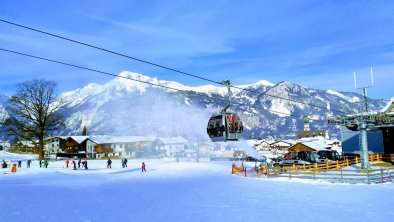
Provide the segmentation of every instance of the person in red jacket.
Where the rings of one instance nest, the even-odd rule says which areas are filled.
[[[142,172],[145,172],[146,174],[146,166],[144,162],[142,162],[142,164],[141,168]]]
[[[68,168],[69,164],[69,160],[67,159],[66,158],[65,165],[66,163],[66,168]]]

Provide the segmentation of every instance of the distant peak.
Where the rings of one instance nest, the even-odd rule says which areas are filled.
[[[287,81],[282,81],[277,84],[279,85],[293,85],[291,82]]]
[[[274,84],[266,80],[261,80],[257,82],[256,81],[255,85],[259,85],[270,86],[274,86]]]
[[[254,87],[266,86],[271,87],[275,85],[275,84],[272,83],[266,80],[260,80],[252,84],[244,85],[238,85],[238,87],[245,88],[250,87],[252,87],[256,88]]]
[[[118,77],[124,78],[139,79],[152,79],[148,76],[147,76],[137,73],[126,71],[121,72],[118,76]]]

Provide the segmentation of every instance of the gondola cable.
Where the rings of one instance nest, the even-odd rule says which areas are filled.
[[[0,48],[0,50],[6,52],[32,58],[45,61],[63,65],[80,69],[98,73],[105,75],[113,76],[119,78],[127,79],[133,81],[139,82],[155,86],[165,88],[172,90],[179,91],[187,93],[193,93],[198,96],[205,97],[210,98],[208,99],[220,100],[226,102],[228,102],[228,100],[216,97],[212,97],[208,95],[199,93],[194,91],[184,90],[171,87],[153,83],[127,77],[99,70],[81,66],[55,60],[37,56],[16,51],[2,48]],[[295,117],[298,118],[303,118],[303,116],[293,115],[295,114],[290,114],[274,110],[264,108],[252,105],[249,105],[237,102],[232,101],[232,103],[237,105],[240,106],[246,106],[246,107],[269,111],[278,114]],[[321,122],[325,122],[327,121],[316,119],[309,119],[316,121]]]
[[[210,82],[221,85],[223,85],[223,83],[206,78],[196,75],[185,72],[172,68],[161,65],[141,59],[117,52],[100,47],[96,46],[69,38],[37,29],[5,20],[4,19],[0,19],[1,22],[5,23],[29,30],[61,39],[99,50],[109,53],[124,57],[130,59],[150,65],[154,66],[171,71],[196,78]],[[257,93],[264,96],[268,96],[289,101],[306,105],[317,108],[326,109],[333,112],[337,112],[345,114],[346,112],[334,109],[330,109],[326,107],[308,103],[299,101],[293,99],[285,98],[267,93],[267,91],[262,93],[255,90],[247,89],[232,85],[230,87],[254,93]]]

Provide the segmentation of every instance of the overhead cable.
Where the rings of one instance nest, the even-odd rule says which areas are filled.
[[[222,98],[214,97],[208,96],[210,95],[203,94],[193,91],[179,89],[172,87],[145,81],[118,75],[112,73],[91,68],[85,67],[64,62],[52,59],[42,57],[16,51],[2,48],[0,48],[0,50],[6,52],[15,54],[36,59],[45,61],[62,65],[76,68],[93,72],[105,75],[113,76],[119,78],[127,79],[129,80],[147,84],[168,89],[176,91],[179,91],[187,93],[193,93],[198,96],[210,98],[209,99],[219,100],[223,101],[228,102],[228,100]],[[249,105],[237,102],[233,102],[233,104],[264,110],[283,115],[296,117],[297,118],[303,118],[303,116],[300,116],[286,113],[278,111],[255,106],[253,105]],[[325,122],[327,121],[316,119],[309,119],[311,120]]]
[[[213,80],[193,74],[182,71],[152,62],[131,56],[121,53],[110,50],[97,46],[76,40],[56,34],[23,25],[12,22],[2,19],[0,19],[0,22],[7,23],[7,24],[30,30],[36,32],[54,37],[75,43],[102,51],[120,56],[140,62],[157,67],[178,73],[196,78],[216,84],[223,85],[222,82],[217,81]],[[286,98],[276,95],[269,94],[268,92],[260,92],[255,90],[247,89],[232,85],[230,87],[259,94],[265,96],[281,99],[314,107],[322,109],[330,110],[331,111],[345,114],[346,112],[340,110],[330,109],[324,106],[321,106],[305,102],[299,101],[292,99]]]

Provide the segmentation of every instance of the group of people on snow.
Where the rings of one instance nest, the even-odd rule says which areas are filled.
[[[71,162],[73,166],[73,170],[77,170],[77,166],[78,164],[78,169],[82,168],[81,167],[81,163],[82,165],[82,166],[86,171],[88,168],[88,163],[86,159],[83,160],[81,159],[78,160],[78,163],[73,159]],[[70,160],[68,159],[67,158],[65,162],[66,168],[70,168],[69,167]]]
[[[127,166],[127,161],[128,161],[126,158],[122,158],[121,160],[122,168],[128,167]],[[107,168],[111,169],[112,167],[112,161],[109,157],[106,163],[107,163]],[[141,172],[146,172],[146,165],[143,161],[141,167]]]
[[[39,160],[39,164],[40,168],[43,167],[47,168],[49,164],[47,160],[45,159],[43,160]]]
[[[8,168],[6,167],[10,168],[11,166],[12,161],[10,160],[9,159],[8,165],[5,161],[4,159],[1,164],[2,169],[3,168]],[[17,163],[17,167],[20,168],[22,167],[22,160],[18,160]],[[27,160],[26,162],[27,164],[27,168],[30,168],[30,166],[32,162],[31,160]]]
[[[88,163],[86,159],[82,160],[83,159],[79,159],[77,163],[73,158],[71,162],[74,171],[81,168],[81,164],[86,171],[88,168]],[[39,160],[39,164],[40,168],[43,167],[47,168],[49,164],[48,160],[44,159],[43,160]],[[11,167],[11,165],[12,161],[10,160],[8,164],[4,159],[1,164],[1,167],[4,168]],[[128,161],[125,157],[121,159],[122,168],[123,168],[127,167],[127,163]],[[106,162],[107,164],[107,168],[111,169],[112,167],[112,161],[109,157]],[[141,171],[142,173],[146,172],[146,164],[142,161],[141,167]],[[65,167],[69,169],[70,161],[71,160],[67,159],[66,158],[65,163]],[[27,165],[27,168],[30,168],[32,161],[33,160],[28,160],[26,161]],[[22,165],[22,161],[20,160],[16,163],[18,163],[18,167],[19,169]]]

